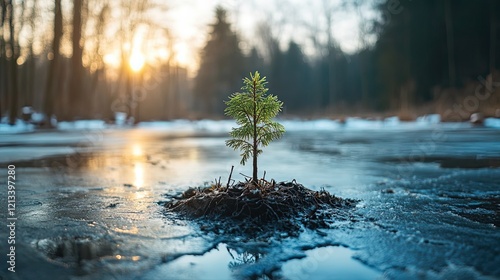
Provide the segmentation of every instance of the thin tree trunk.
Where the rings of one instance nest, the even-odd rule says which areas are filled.
[[[51,118],[54,113],[54,104],[55,100],[54,89],[60,87],[54,84],[60,84],[59,79],[56,78],[58,72],[60,55],[59,51],[61,38],[63,34],[62,21],[62,15],[61,0],[55,0],[54,17],[54,32],[53,37],[52,52],[53,56],[49,66],[49,70],[46,88],[44,103],[45,123],[45,127],[52,128]]]
[[[25,72],[26,74],[25,60],[22,65],[17,65],[17,60],[20,55],[20,47],[19,40],[21,31],[23,30],[26,23],[26,0],[22,0],[20,3],[20,7],[21,11],[19,15],[18,25],[15,31],[16,50],[17,50],[15,58],[16,58],[16,68],[18,68],[16,76],[17,76],[18,83],[17,87],[18,87],[17,91],[18,95],[17,102],[18,108],[25,106],[27,98],[27,82],[23,79],[26,77]]]
[[[335,101],[337,101],[335,97],[335,84],[334,86],[335,80],[335,56],[333,53],[333,46],[329,46],[328,57],[328,98],[327,102],[325,106],[330,109],[335,107]]]
[[[34,52],[33,45],[34,39],[36,32],[36,24],[35,20],[37,16],[37,0],[34,0],[30,16],[30,27],[32,32],[31,37],[29,41],[29,59],[27,62],[26,72],[27,82],[27,94],[26,92],[27,105],[34,107],[34,93],[36,76],[36,69],[35,71],[36,63],[36,58]]]
[[[258,150],[257,143],[257,136],[258,138],[257,131],[257,117],[256,106],[257,102],[256,97],[256,83],[254,79],[253,86],[253,93],[252,91],[254,101],[253,112],[253,175],[252,177],[254,185],[257,186],[258,182],[257,174],[258,174],[257,160],[258,154],[257,155]]]
[[[7,92],[6,82],[6,78],[4,64],[4,57],[1,50],[3,46],[2,45],[3,38],[0,38],[0,123],[3,113],[3,106],[5,100],[4,99]]]
[[[82,76],[83,72],[82,59],[83,51],[80,43],[82,36],[81,32],[82,24],[82,10],[83,0],[73,0],[73,21],[72,44],[71,71],[71,76],[69,92],[70,94],[69,102],[72,109],[79,117],[83,117],[85,111],[87,103],[85,103],[82,94]]]
[[[15,37],[14,18],[15,14],[14,10],[13,0],[9,1],[7,6],[9,14],[9,26],[10,40],[9,44],[11,54],[10,63],[10,74],[9,76],[11,85],[10,90],[9,122],[10,126],[15,124],[18,113],[18,95],[17,64],[17,58],[15,44]]]
[[[34,86],[36,78],[36,73],[35,69],[36,65],[36,59],[34,54],[33,47],[34,46],[30,45],[28,60],[26,66],[26,104],[23,104],[29,106],[34,106]]]
[[[7,101],[7,94],[8,90],[7,86],[6,61],[6,55],[4,35],[4,27],[6,16],[6,4],[4,0],[0,0],[0,6],[1,10],[0,19],[0,118],[1,120],[3,110],[5,105]]]
[[[335,83],[336,69],[335,60],[337,50],[335,50],[333,34],[333,25],[332,8],[328,3],[328,1],[323,1],[323,5],[325,18],[327,25],[327,43],[328,65],[328,97],[324,105],[328,110],[335,108],[336,110],[336,101],[337,101],[335,89]]]
[[[180,104],[178,96],[179,92],[179,67],[177,63],[176,63],[174,72],[173,85],[173,90],[172,94],[173,100],[172,102],[174,106],[173,107],[172,114],[174,119],[179,117],[180,108]]]
[[[172,74],[171,57],[170,55],[167,61],[166,71],[167,71],[166,75],[165,80],[166,85],[164,89],[164,93],[165,111],[164,109],[165,116],[164,116],[166,120],[170,120],[172,119],[171,110],[171,102],[170,97],[172,93]]]
[[[490,15],[490,68],[490,73],[488,81],[491,86],[493,83],[495,71],[495,62],[496,58],[495,58],[496,32],[496,23],[495,18],[496,4],[496,0],[492,0],[491,2]]]
[[[361,81],[361,103],[365,110],[369,108],[370,106],[368,90],[368,81],[366,73],[366,68],[367,66],[365,62],[366,55],[365,54],[365,50],[367,46],[366,38],[367,32],[366,24],[368,23],[367,19],[363,17],[363,14],[361,10],[361,2],[362,1],[358,0],[353,2],[358,18],[360,22],[358,26],[359,34],[359,49],[362,50],[358,52],[359,66],[359,70]]]
[[[448,58],[448,62],[449,82],[451,87],[455,87],[455,69],[454,48],[453,25],[452,14],[450,0],[445,0],[445,14],[446,30],[447,38]]]

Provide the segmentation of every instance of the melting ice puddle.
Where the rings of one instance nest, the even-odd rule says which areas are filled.
[[[306,251],[306,257],[302,259],[296,259],[286,262],[282,267],[282,275],[286,279],[296,280],[317,279],[381,279],[383,274],[371,268],[366,266],[352,258],[354,251],[345,247],[333,246],[327,246]]]
[[[220,280],[239,279],[238,269],[244,266],[248,266],[257,265],[261,256],[248,253],[238,253],[222,242],[217,247],[202,255],[186,255],[159,267],[147,273],[140,278],[145,279],[215,279]],[[306,257],[299,259],[293,259],[285,262],[282,266],[280,271],[275,272],[278,279],[302,280],[315,279],[382,279],[382,274],[371,268],[366,266],[352,258],[355,252],[348,248],[335,246],[329,246],[309,250],[304,252]],[[275,279],[265,276],[261,276],[254,279]]]
[[[164,265],[163,265],[141,277],[143,279],[218,279],[223,280],[230,279],[234,279],[230,270],[228,264],[232,259],[228,251],[226,244],[221,243],[218,247],[202,255],[195,256],[191,255],[186,255]]]

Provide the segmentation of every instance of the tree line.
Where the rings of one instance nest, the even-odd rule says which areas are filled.
[[[207,114],[221,114],[222,100],[232,92],[237,91],[240,79],[246,73],[256,70],[267,76],[272,93],[277,94],[285,105],[285,114],[306,116],[390,111],[399,114],[404,118],[412,118],[411,114],[422,107],[427,113],[444,111],[440,107],[451,108],[472,93],[470,88],[476,88],[482,77],[489,79],[490,87],[498,77],[497,67],[500,59],[497,53],[500,31],[498,19],[499,5],[495,0],[465,1],[438,0],[406,1],[385,0],[373,3],[380,16],[363,24],[361,36],[375,35],[376,41],[370,44],[361,40],[361,48],[353,54],[345,53],[331,35],[332,27],[328,28],[326,43],[318,47],[314,55],[305,55],[300,44],[292,40],[284,46],[277,36],[273,37],[270,25],[262,25],[258,35],[264,43],[260,49],[254,47],[244,55],[239,47],[237,33],[231,30],[224,10],[219,8],[216,13],[216,22],[212,27],[209,40],[202,52],[202,63],[195,81],[194,93],[197,100],[201,100]],[[500,103],[497,93],[489,101],[475,109],[493,116]],[[330,11],[325,11],[326,22],[333,25]],[[359,1],[353,1],[348,9],[356,9]]]
[[[102,119],[112,121],[116,112],[124,112],[137,121],[155,118],[171,119],[184,116],[187,106],[183,105],[188,89],[188,81],[187,70],[174,61],[175,51],[172,47],[174,39],[167,25],[151,19],[149,13],[155,10],[166,10],[165,5],[156,1],[148,0],[135,1],[131,0],[115,1],[109,0],[53,0],[49,1],[29,0],[16,1],[10,0],[0,0],[0,116],[12,125],[28,111],[32,110],[43,113],[44,118],[37,122],[43,126],[53,127],[55,118],[59,121],[68,121],[81,119]],[[135,47],[135,38],[141,34],[144,38],[142,46],[152,44],[153,38],[166,43],[169,54],[156,64],[146,63],[141,72],[135,73],[131,68],[129,60]],[[105,62],[105,54],[108,49],[116,49],[113,68]]]
[[[303,39],[283,40],[273,23],[262,23],[257,26],[258,33],[245,41],[229,20],[229,12],[218,6],[205,44],[199,54],[199,68],[193,78],[175,59],[174,37],[167,21],[150,17],[152,11],[167,11],[167,6],[153,0],[66,0],[41,1],[37,0],[0,0],[0,116],[13,125],[25,112],[23,108],[30,107],[46,117],[40,123],[50,128],[52,120],[101,119],[112,121],[116,112],[126,112],[134,121],[185,118],[223,118],[224,102],[231,94],[240,90],[241,78],[256,70],[268,78],[270,93],[277,95],[284,103],[284,114],[307,117],[358,114],[390,111],[410,118],[420,110],[442,113],[463,103],[481,84],[483,89],[497,89],[477,106],[468,106],[487,115],[497,115],[500,103],[497,84],[498,79],[500,23],[498,19],[499,5],[496,0],[437,0],[405,1],[401,0],[345,1],[338,7],[326,0],[322,0],[323,9],[317,16],[323,23],[322,28],[307,22],[298,23],[310,29],[310,35]],[[335,18],[339,9],[363,18],[362,5],[371,5],[378,16],[362,20],[357,28],[359,33],[359,48],[353,53],[346,53],[334,38]],[[168,55],[154,63],[146,63],[141,71],[134,72],[129,63],[136,39],[140,33],[143,37],[143,46],[161,43],[168,49]],[[104,53],[111,49],[117,49],[114,68],[105,61]],[[315,51],[304,52],[307,39]],[[465,120],[468,114],[460,114]]]

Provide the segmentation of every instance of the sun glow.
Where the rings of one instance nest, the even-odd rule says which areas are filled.
[[[120,59],[120,55],[118,51],[115,51],[104,55],[103,59],[106,64],[109,65],[115,69],[119,67],[121,62]]]
[[[132,71],[137,72],[141,71],[145,64],[145,56],[138,50],[134,50],[131,55],[129,60],[129,64]]]

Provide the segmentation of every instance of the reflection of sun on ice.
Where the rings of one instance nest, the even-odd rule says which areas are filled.
[[[145,63],[145,58],[143,54],[138,50],[134,49],[134,50],[131,55],[129,60],[129,64],[133,72],[139,72],[143,67]]]
[[[146,195],[145,191],[139,191],[135,192],[134,196],[136,200],[140,200],[146,197]]]
[[[142,147],[138,144],[134,144],[132,147],[132,152],[133,156],[138,157],[142,156],[143,154]]]
[[[144,166],[142,160],[142,158],[144,154],[142,147],[140,144],[134,143],[131,148],[132,158],[134,162],[134,185],[138,188],[142,188],[144,184]]]
[[[134,173],[134,178],[135,176],[134,185],[138,188],[142,188],[144,184],[144,172],[143,163],[139,162],[137,162],[136,164],[135,162]]]

